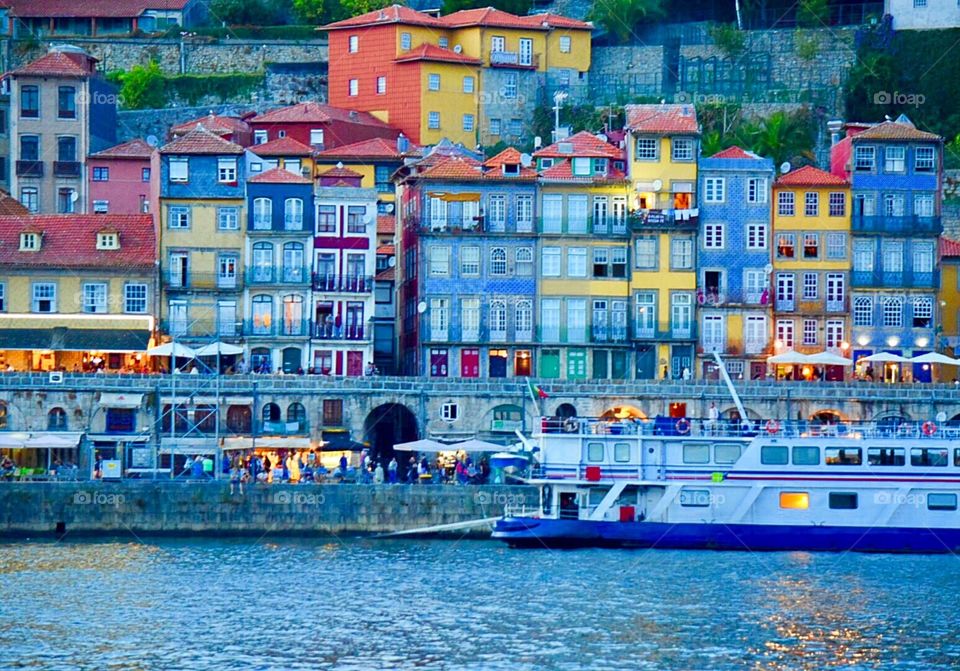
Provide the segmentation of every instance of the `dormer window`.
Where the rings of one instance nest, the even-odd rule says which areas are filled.
[[[589,176],[591,173],[591,159],[584,157],[575,157],[572,161],[572,174],[575,176]]]
[[[120,246],[118,233],[114,232],[101,232],[97,234],[97,241],[96,248],[99,250],[114,250],[119,249]]]
[[[504,175],[516,176],[520,174],[520,164],[513,164],[503,163],[502,166],[502,171]]]
[[[41,234],[36,232],[24,232],[20,234],[20,251],[39,251],[41,244]]]
[[[602,176],[606,175],[607,171],[607,159],[601,158],[594,158],[592,161],[592,173],[595,175]]]
[[[540,169],[546,169],[552,167],[554,163],[554,158],[540,158]]]
[[[218,182],[228,184],[233,184],[237,182],[237,158],[218,158]]]

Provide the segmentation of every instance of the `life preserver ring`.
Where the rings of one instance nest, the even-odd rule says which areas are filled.
[[[780,429],[780,425],[775,419],[771,419],[766,422],[765,428],[768,434],[773,435],[777,434]]]
[[[689,433],[691,428],[690,421],[685,418],[679,418],[675,424],[675,427],[679,435],[685,435]]]
[[[934,435],[937,431],[937,426],[934,422],[930,421],[925,421],[921,427],[924,435],[928,437]]]
[[[563,428],[564,432],[569,433],[574,433],[578,432],[579,428],[579,422],[575,419],[569,418],[563,421]]]

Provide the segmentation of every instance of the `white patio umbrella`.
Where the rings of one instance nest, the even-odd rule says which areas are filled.
[[[960,361],[934,351],[908,359],[911,363],[922,364],[939,364],[956,366],[960,366]]]
[[[476,439],[472,439],[448,445],[447,449],[453,451],[476,452],[499,452],[503,450],[504,446]]]
[[[812,364],[822,365],[853,366],[853,360],[834,354],[830,352],[825,351],[808,356],[808,362]]]
[[[165,357],[174,356],[178,358],[195,358],[197,355],[196,351],[184,345],[172,342],[168,342],[147,350],[147,354],[151,356],[163,356]]]
[[[804,354],[791,350],[780,354],[769,357],[768,364],[785,365],[804,364],[811,363],[808,356]]]
[[[911,362],[911,359],[903,357],[899,355],[888,352],[879,352],[860,359],[860,361],[890,363],[907,363]]]
[[[195,352],[196,356],[215,356],[218,354],[224,356],[238,355],[243,353],[243,348],[232,344],[217,341],[199,348]]]
[[[420,439],[420,440],[398,444],[394,445],[394,450],[399,451],[424,452],[436,452],[450,449],[447,445],[431,439]]]

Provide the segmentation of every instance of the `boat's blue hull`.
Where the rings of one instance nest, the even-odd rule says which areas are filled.
[[[675,524],[644,522],[616,522],[527,518],[507,518],[497,521],[492,537],[516,547],[616,547],[766,551],[805,551],[911,553],[960,553],[960,529],[945,529],[821,526],[766,525],[689,523]]]

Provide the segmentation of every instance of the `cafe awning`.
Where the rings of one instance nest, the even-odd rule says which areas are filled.
[[[0,432],[0,449],[77,449],[82,433],[71,432],[43,433],[11,432]]]
[[[140,407],[143,399],[143,394],[129,393],[123,393],[101,392],[100,397],[100,406],[108,408],[120,408],[131,409]]]
[[[17,350],[88,351],[123,353],[145,352],[151,335],[148,330],[109,329],[81,329],[56,327],[49,329],[26,329],[14,328],[0,330],[0,349]]]
[[[797,352],[791,350],[768,358],[768,363],[778,365],[785,365],[804,364],[811,363],[807,355]]]

